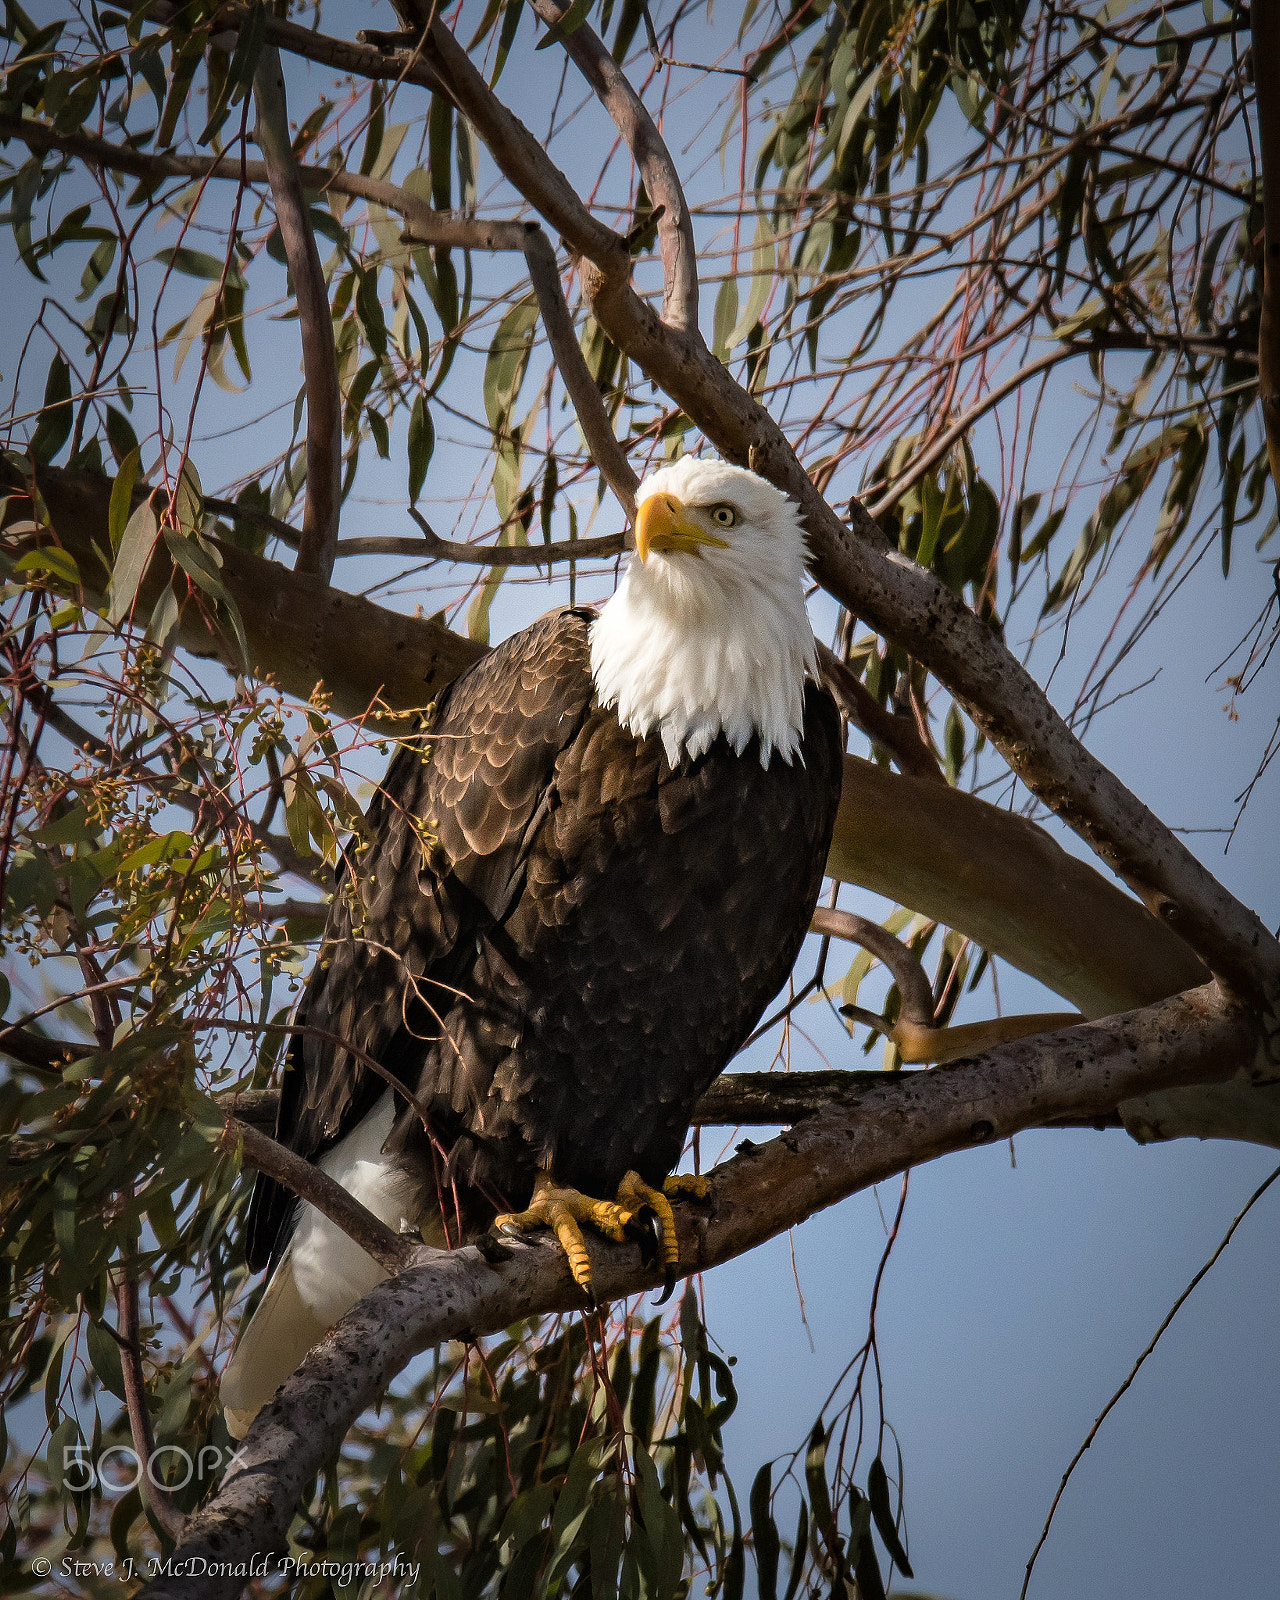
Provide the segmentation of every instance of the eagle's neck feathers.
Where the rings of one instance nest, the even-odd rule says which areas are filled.
[[[618,588],[591,628],[591,668],[600,702],[637,738],[658,732],[671,765],[703,754],[721,732],[738,755],[758,736],[760,764],[767,767],[775,750],[789,764],[802,743],[805,676],[816,677],[816,648],[804,601],[805,547],[796,506],[755,478],[756,500],[742,498],[740,523],[725,537],[728,547],[667,554],[652,552],[643,564],[633,555]],[[672,477],[683,500],[705,505],[739,491],[738,471],[718,463],[682,462],[645,482],[667,488]],[[716,477],[698,476],[687,468],[716,468]]]

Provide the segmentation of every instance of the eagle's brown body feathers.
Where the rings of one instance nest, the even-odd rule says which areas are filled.
[[[338,1044],[345,1039],[405,1082],[431,1114],[435,1154],[413,1108],[400,1100],[388,1149],[410,1165],[421,1182],[424,1218],[441,1209],[455,1241],[454,1188],[471,1231],[497,1211],[526,1205],[538,1169],[590,1195],[611,1195],[628,1168],[657,1185],[677,1162],[695,1101],[732,1057],[792,968],[820,885],[839,792],[841,744],[838,716],[826,692],[807,685],[800,756],[762,766],[754,743],[737,756],[720,736],[703,755],[671,767],[657,732],[638,740],[596,698],[590,669],[590,611],[555,612],[499,647],[443,692],[423,746],[402,748],[369,810],[369,839],[338,886],[321,956],[303,996],[302,1020],[331,1036],[295,1040],[283,1088],[277,1138],[314,1161],[352,1130],[382,1096],[386,1085]],[[293,1197],[260,1177],[251,1208],[248,1257],[256,1268],[278,1259],[292,1231]]]

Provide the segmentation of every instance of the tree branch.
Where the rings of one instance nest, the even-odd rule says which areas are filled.
[[[887,1073],[881,1069],[831,1069],[791,1072],[725,1072],[715,1081],[694,1107],[691,1126],[730,1128],[753,1126],[787,1127],[838,1106],[856,1105],[869,1085],[912,1098],[918,1069],[907,1068]],[[280,1099],[276,1090],[246,1090],[215,1097],[228,1114],[261,1131],[274,1128]],[[1092,1113],[1073,1119],[1056,1117],[1036,1126],[1060,1127],[1077,1125],[1123,1127],[1120,1116],[1107,1113]]]
[[[955,593],[904,555],[881,550],[878,530],[858,503],[850,505],[856,531],[851,534],[811,482],[779,427],[694,335],[667,326],[633,290],[612,230],[585,227],[583,207],[527,129],[501,105],[443,24],[436,20],[424,43],[455,103],[476,127],[501,171],[588,260],[581,269],[582,286],[596,318],[615,343],[684,410],[729,461],[748,462],[800,503],[806,518],[817,577],[836,598],[926,665],[956,696],[1013,769],[1138,895],[1241,993],[1273,1002],[1280,993],[1280,946],[1255,914],[1233,897],[1158,818],[1083,746],[1021,663]],[[411,20],[422,10],[422,0],[399,0],[400,12]]]
[[[394,555],[420,559],[424,556],[464,565],[491,567],[514,566],[543,567],[558,561],[580,561],[614,558],[627,549],[627,534],[602,535],[579,541],[560,541],[541,546],[527,545],[512,546],[474,545],[443,539],[409,507],[409,512],[423,530],[422,538],[410,536],[378,536],[356,537],[339,541],[338,556]]]
[[[285,86],[278,50],[268,43],[263,49],[253,78],[257,111],[257,140],[263,154],[299,316],[307,403],[307,479],[296,571],[317,575],[327,583],[333,568],[339,525],[342,456],[341,397],[328,293],[303,191],[302,178],[291,146]]]
[[[750,1148],[715,1170],[712,1207],[677,1206],[682,1271],[693,1274],[732,1258],[858,1190],[943,1154],[1003,1139],[1053,1115],[1098,1115],[1139,1090],[1224,1076],[1250,1061],[1258,1039],[1255,1022],[1210,986],[1139,1012],[1005,1046],[975,1060],[913,1076],[909,1095],[898,1085],[868,1083],[850,1105],[811,1118],[766,1145]],[[560,1250],[517,1246],[510,1261],[491,1267],[474,1248],[419,1254],[420,1266],[378,1287],[345,1317],[255,1421],[219,1491],[191,1522],[174,1565],[207,1559],[209,1577],[160,1577],[142,1592],[152,1600],[199,1600],[238,1593],[243,1581],[223,1574],[256,1552],[282,1548],[298,1497],[357,1417],[416,1351],[452,1339],[476,1339],[532,1314],[581,1308],[581,1297]],[[632,1246],[610,1246],[593,1238],[589,1243],[596,1292],[602,1302],[637,1293],[660,1281]]]
[[[593,29],[585,21],[562,39],[564,47],[616,125],[634,158],[650,201],[658,212],[657,229],[664,276],[663,323],[692,335],[697,333],[699,290],[696,249],[692,221],[674,161],[650,115],[624,73]],[[533,0],[534,9],[549,27],[561,22],[570,8],[554,0]]]
[[[486,652],[481,645],[458,636],[432,620],[399,614],[323,584],[319,579],[214,540],[222,558],[221,577],[238,605],[250,651],[250,667],[260,677],[272,677],[285,691],[306,701],[322,682],[338,714],[359,717],[380,706],[394,712],[424,708],[447,683]],[[108,578],[99,552],[110,548],[106,530],[113,479],[76,471],[42,467],[37,480],[57,542],[76,559],[87,595],[100,601]],[[219,659],[232,671],[242,670],[237,647],[198,605],[183,607],[177,641],[195,655]],[[0,460],[0,493],[6,494],[0,525],[29,522],[33,513],[26,480],[9,459]],[[162,541],[157,546],[138,592],[140,613],[146,615],[175,571]],[[374,711],[372,725],[403,730],[403,719]],[[19,536],[20,547],[42,542],[48,535]],[[186,592],[183,578],[176,592]]]
[[[858,676],[821,641],[816,641],[819,667],[825,682],[851,721],[890,755],[902,772],[939,783],[946,783],[935,757],[920,735],[912,718],[901,717],[881,706]]]
[[[566,541],[548,546],[473,546],[440,538],[414,507],[408,507],[409,514],[422,531],[421,541],[397,540],[397,544],[403,547],[402,553],[426,554],[434,558],[488,566],[545,566],[554,559],[582,560],[617,556],[627,548],[625,534],[607,535],[581,541]],[[365,544],[389,544],[390,540],[349,541]]]
[[[591,456],[630,522],[635,518],[635,492],[640,483],[614,433],[599,388],[586,365],[562,289],[553,250],[542,229],[533,223],[525,226],[525,254],[529,274],[560,375],[574,405]]]
[[[1043,828],[965,792],[912,775],[896,774],[854,755],[845,755],[842,793],[827,869],[830,875],[882,894],[968,936],[988,950],[1034,976],[1091,1018],[1145,1004],[1205,982],[1207,970],[1185,943],[1086,862],[1068,854]]]
[[[333,1179],[315,1165],[282,1146],[266,1134],[228,1112],[220,1144],[223,1149],[240,1154],[244,1163],[266,1174],[317,1208],[391,1275],[408,1269],[415,1257],[415,1247],[410,1237],[396,1234]]]
[[[137,1280],[127,1264],[121,1264],[112,1272],[117,1303],[118,1341],[127,1414],[132,1441],[142,1469],[140,1481],[147,1504],[158,1525],[171,1542],[177,1543],[187,1521],[165,1489],[156,1483],[148,1470],[155,1452],[155,1443],[142,1365],[142,1354],[139,1339],[139,1309]]]

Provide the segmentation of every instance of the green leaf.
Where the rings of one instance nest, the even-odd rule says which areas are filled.
[[[126,1398],[119,1347],[106,1329],[97,1320],[90,1320],[87,1329],[87,1347],[90,1360],[94,1370],[108,1391],[120,1399]]]
[[[514,305],[500,321],[488,353],[482,385],[483,398],[490,427],[496,433],[501,431],[522,385],[529,359],[538,315],[537,297],[531,291]]]
[[[118,466],[122,466],[125,460],[139,448],[136,433],[124,414],[109,403],[106,407],[106,430],[109,444]],[[138,466],[135,462],[135,475]]]
[[[550,545],[552,541],[552,521],[556,497],[558,492],[558,465],[554,453],[548,453],[543,480],[543,490],[540,503],[540,522],[544,544]]]
[[[749,1499],[752,1535],[757,1567],[759,1600],[776,1600],[780,1547],[780,1536],[770,1507],[772,1463],[767,1462],[759,1470],[753,1482]]]
[[[188,276],[217,283],[221,281],[225,270],[227,284],[243,288],[244,280],[234,261],[229,262],[221,258],[183,246],[166,248],[158,252],[156,259],[176,271]]]
[[[854,1553],[854,1569],[860,1600],[886,1600],[886,1593],[870,1531],[870,1511],[857,1489],[850,1487],[850,1508],[854,1529],[850,1540]]]
[[[730,333],[738,324],[738,293],[736,281],[728,277],[722,284],[718,292],[714,311],[712,347],[713,354],[722,362],[728,357],[728,340]]]
[[[72,1493],[87,1488],[91,1469],[82,1433],[75,1419],[68,1417],[54,1429],[46,1451],[46,1467],[49,1483],[58,1488],[69,1498]]]
[[[108,620],[115,627],[131,610],[157,541],[158,522],[150,501],[146,500],[140,504],[130,517],[123,531],[107,591]]]
[[[809,1515],[807,1503],[802,1499],[800,1505],[796,1533],[793,1545],[792,1564],[784,1600],[793,1600],[798,1591],[807,1562],[808,1547]]]
[[[68,552],[56,546],[49,545],[24,553],[14,564],[14,571],[45,571],[70,586],[78,586],[80,582],[79,568],[73,556]]]
[[[172,583],[167,583],[162,590],[151,613],[147,628],[147,637],[161,650],[165,649],[180,619],[180,610]]]
[[[378,160],[385,130],[385,93],[380,84],[375,83],[371,90],[370,113],[368,117],[364,149],[360,167],[361,175],[367,177],[371,175]]]
[[[58,846],[76,846],[96,843],[96,835],[89,825],[89,814],[86,806],[78,805],[64,816],[47,824],[32,836],[34,842],[45,845]]]
[[[378,455],[383,460],[390,460],[390,444],[388,427],[385,419],[379,411],[371,407],[367,407],[365,413]]]
[[[179,49],[176,41],[172,48],[174,60],[171,84],[161,120],[155,136],[155,148],[162,151],[172,142],[178,119],[186,103],[187,95],[196,67],[203,58],[205,38],[203,32],[192,34]]]
[[[1071,247],[1077,231],[1077,224],[1084,198],[1086,173],[1090,156],[1089,148],[1079,144],[1070,153],[1055,209],[1057,217],[1057,247],[1055,264],[1054,293],[1061,294],[1063,290]]]
[[[656,1469],[646,1449],[635,1451],[634,1464],[640,1514],[647,1541],[637,1549],[642,1568],[649,1567],[650,1591],[655,1600],[672,1600],[681,1575],[684,1552],[679,1515],[663,1496]],[[633,1528],[633,1541],[637,1531]]]
[[[73,425],[73,413],[69,370],[61,355],[55,355],[48,373],[39,423],[29,445],[30,456],[40,465],[46,465],[54,459],[68,439]]]
[[[1162,15],[1157,26],[1156,36],[1157,40],[1156,58],[1159,65],[1168,65],[1176,61],[1178,52],[1177,42],[1178,35],[1166,16]]]
[[[825,1473],[825,1463],[828,1440],[820,1419],[814,1425],[806,1451],[805,1464],[805,1476],[816,1526],[828,1548],[834,1556],[836,1545],[836,1533]]]
[[[891,1559],[905,1577],[910,1578],[914,1576],[905,1551],[898,1536],[890,1499],[888,1477],[881,1459],[878,1455],[873,1462],[868,1474],[868,1497],[876,1527]]]
[[[733,329],[726,337],[724,343],[726,353],[730,352],[740,343],[744,341],[760,319],[770,290],[776,281],[776,253],[773,235],[765,216],[760,216],[757,221],[752,251],[752,273],[746,306]]]
[[[108,518],[108,531],[112,551],[118,553],[124,533],[131,517],[133,492],[140,465],[140,452],[136,446],[120,464],[119,471],[112,488]]]
[[[408,426],[408,453],[409,463],[408,490],[410,504],[415,504],[422,490],[435,445],[434,427],[431,414],[423,395],[419,394],[415,399]]]
[[[525,0],[507,0],[495,58],[494,68],[490,81],[490,88],[495,86],[506,62],[511,47],[514,41],[524,8]]]

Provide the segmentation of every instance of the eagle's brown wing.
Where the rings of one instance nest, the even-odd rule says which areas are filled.
[[[580,727],[593,693],[585,644],[590,612],[566,610],[551,614],[503,643],[443,691],[423,742],[407,743],[395,756],[367,814],[368,838],[340,878],[320,952],[298,1008],[299,1021],[321,1032],[295,1038],[284,1076],[275,1138],[308,1160],[316,1160],[355,1127],[382,1095],[386,1082],[343,1047],[345,1041],[418,1089],[425,1047],[465,985],[479,942],[506,913],[522,882],[527,843],[544,812],[557,758]],[[254,1271],[277,1261],[292,1231],[294,1197],[268,1177],[258,1177],[249,1211],[246,1252]]]

